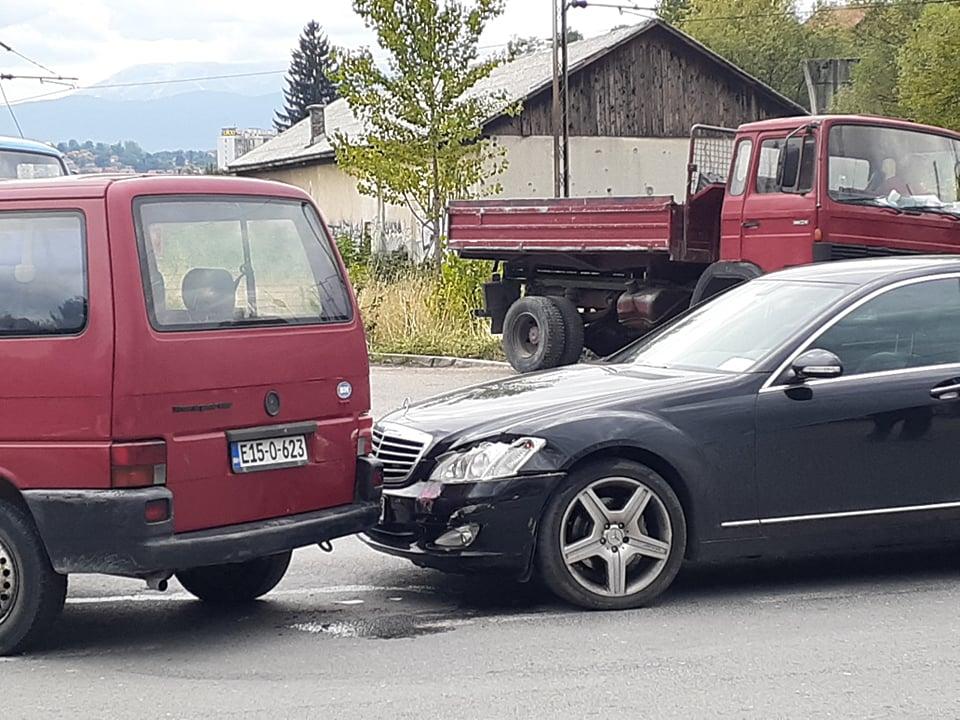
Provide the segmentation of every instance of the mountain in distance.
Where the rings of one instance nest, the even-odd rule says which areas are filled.
[[[54,143],[74,139],[112,143],[133,139],[147,151],[215,148],[221,127],[272,127],[274,111],[282,105],[283,73],[202,80],[191,79],[279,70],[276,63],[177,63],[130,67],[95,85],[57,99],[22,102],[13,106],[26,137]],[[0,115],[0,134],[17,135],[16,127],[8,112]]]

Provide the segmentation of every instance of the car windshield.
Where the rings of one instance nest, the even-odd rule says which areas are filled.
[[[612,361],[655,367],[717,371],[739,373],[752,371],[759,362],[812,319],[849,291],[849,285],[781,281],[758,279],[735,288],[684,315],[662,329],[613,357]]]
[[[65,174],[62,162],[55,156],[38,153],[8,150],[0,149],[0,179],[35,179],[61,176]]]
[[[857,125],[834,125],[829,132],[829,195],[834,201],[851,204],[872,205],[896,209],[960,216],[960,191],[958,187],[958,172],[960,168],[960,141],[943,135],[894,128]]]

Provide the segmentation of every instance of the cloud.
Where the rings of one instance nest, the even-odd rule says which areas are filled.
[[[82,85],[92,84],[131,65],[149,63],[259,61],[286,65],[301,29],[310,19],[318,20],[334,44],[352,48],[374,43],[374,37],[352,9],[352,0],[270,0],[256,4],[231,0],[136,0],[7,0],[0,21],[0,39],[62,74],[79,77]],[[552,0],[508,0],[506,14],[492,23],[482,41],[486,45],[504,44],[514,35],[550,35]],[[598,8],[585,11],[571,11],[572,25],[589,35],[638,18],[620,17],[617,12]],[[42,93],[46,88],[21,81],[5,85],[13,98]],[[0,67],[25,73],[31,65],[0,52]]]

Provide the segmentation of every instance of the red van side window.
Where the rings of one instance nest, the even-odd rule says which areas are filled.
[[[87,281],[84,220],[80,212],[2,212],[0,216],[0,336],[28,336],[74,334],[83,330],[87,316]]]

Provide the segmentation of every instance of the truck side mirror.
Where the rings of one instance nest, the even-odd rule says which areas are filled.
[[[803,149],[803,137],[795,135],[787,138],[782,148],[778,162],[777,179],[777,186],[784,192],[797,192]]]

